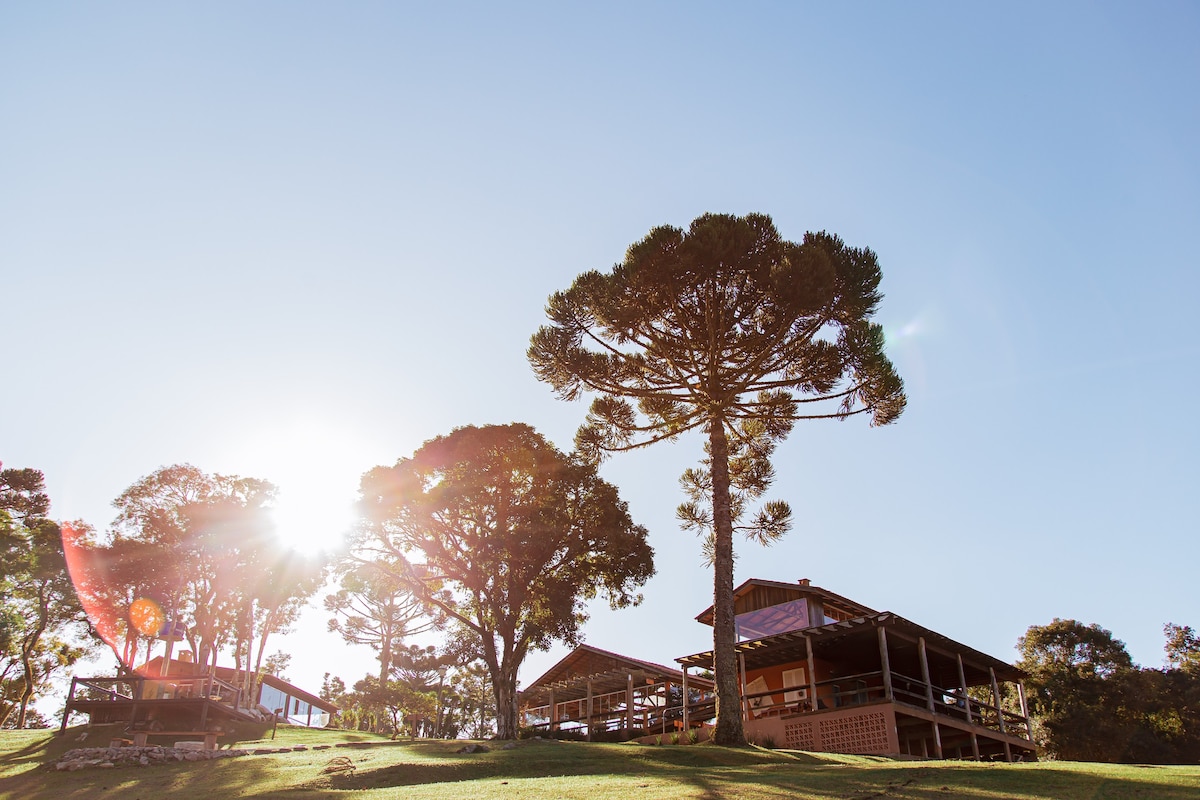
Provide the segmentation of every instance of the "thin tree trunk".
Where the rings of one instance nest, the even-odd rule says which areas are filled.
[[[39,604],[38,623],[35,629],[23,645],[22,653],[23,686],[20,701],[19,711],[16,725],[17,729],[23,729],[25,725],[28,705],[32,696],[34,688],[33,663],[33,653],[40,638],[48,626],[48,619],[49,613],[43,587],[39,592]]]
[[[258,685],[259,683],[266,643],[272,627],[270,614],[264,622],[258,646],[257,658],[254,665],[253,672],[253,678],[246,697],[247,704],[257,704]]]
[[[746,742],[742,719],[736,655],[736,635],[733,592],[734,566],[732,527],[729,487],[728,443],[723,418],[715,415],[709,423],[714,535],[714,668],[717,697],[717,715],[713,741],[719,745],[744,746]]]

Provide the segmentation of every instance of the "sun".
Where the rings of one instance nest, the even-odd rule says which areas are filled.
[[[352,431],[328,422],[306,418],[294,418],[268,430],[259,430],[247,444],[241,473],[265,479],[279,487],[272,511],[276,532],[283,546],[304,555],[335,551],[343,544],[355,521],[354,509],[360,476],[379,462],[370,455],[371,445]]]

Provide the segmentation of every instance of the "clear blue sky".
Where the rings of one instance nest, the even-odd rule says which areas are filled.
[[[283,487],[289,532],[298,542],[338,528],[362,473],[460,425],[525,421],[567,449],[586,408],[560,402],[531,373],[523,355],[548,297],[586,269],[609,267],[655,224],[686,225],[701,212],[768,212],[788,239],[823,228],[880,254],[891,355],[908,386],[909,408],[895,426],[871,430],[861,420],[801,426],[778,450],[776,491],[797,510],[796,530],[770,551],[743,546],[736,578],[804,578],[1007,659],[1027,626],[1069,616],[1111,628],[1141,664],[1160,665],[1163,622],[1199,625],[1197,496],[1197,228],[1200,221],[1200,8],[1193,3],[668,3],[540,4],[221,2],[199,4],[0,3],[0,304],[7,347],[0,405],[0,461],[44,470],[56,517],[109,525],[112,499],[137,478],[172,462],[274,480]],[[659,569],[639,610],[597,610],[586,632],[589,643],[661,663],[709,647],[708,630],[692,620],[712,594],[696,541],[676,527],[677,477],[701,452],[696,440],[614,458],[603,468],[650,531]],[[328,669],[350,682],[372,669],[372,654],[328,640],[321,612],[281,645],[297,654],[289,676],[312,687]],[[526,683],[566,652],[530,657]]]

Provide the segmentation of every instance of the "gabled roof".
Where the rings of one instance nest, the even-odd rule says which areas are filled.
[[[772,590],[788,595],[790,599],[798,599],[802,597],[816,597],[826,600],[855,614],[864,616],[878,613],[873,609],[823,588],[809,584],[806,579],[793,583],[788,583],[754,578],[746,581],[734,590],[735,606],[737,601],[751,594],[757,590]],[[709,625],[713,625],[713,605],[709,607],[695,617],[697,621]]]
[[[683,674],[680,669],[634,658],[587,645],[580,645],[520,693],[522,700],[527,701],[546,697],[552,689],[559,702],[586,695],[587,684],[591,682],[595,693],[611,692],[625,687],[631,675],[635,682],[650,681],[657,683],[663,681],[682,682]],[[689,684],[698,688],[711,689],[712,682],[694,675],[688,675]]]

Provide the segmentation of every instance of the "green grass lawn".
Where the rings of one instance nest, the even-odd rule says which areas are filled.
[[[368,734],[281,727],[275,741],[239,743],[238,747],[313,745],[353,742],[354,746],[139,768],[89,769],[62,773],[43,766],[71,747],[107,744],[109,732],[95,732],[84,744],[76,741],[83,728],[71,729],[61,738],[42,731],[0,732],[0,797],[28,799],[115,798],[134,800],[187,797],[215,800],[226,797],[367,800],[402,797],[459,800],[487,798],[571,798],[607,800],[642,798],[795,798],[814,800],[909,800],[933,798],[1093,800],[1125,798],[1148,800],[1194,800],[1200,796],[1200,766],[1133,766],[1058,762],[1019,764],[928,762],[753,749],[727,749],[708,745],[686,746],[524,741],[509,751],[489,741],[487,753],[455,754],[464,742],[416,741],[393,742]],[[334,757],[349,757],[356,768],[351,774],[327,774],[322,771]]]

